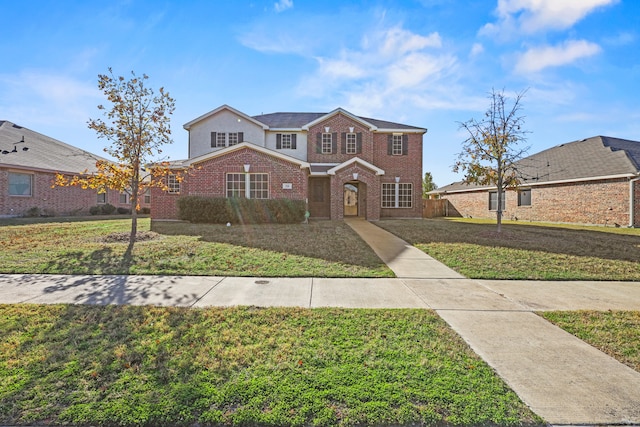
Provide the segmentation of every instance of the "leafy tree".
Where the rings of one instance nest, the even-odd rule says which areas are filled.
[[[496,92],[494,88],[489,96],[490,104],[482,120],[471,119],[465,122],[459,123],[461,129],[465,130],[469,136],[463,143],[462,150],[458,155],[458,159],[453,168],[453,172],[464,172],[464,183],[493,186],[497,187],[497,231],[501,233],[502,217],[502,201],[504,197],[504,191],[508,188],[516,188],[519,184],[516,162],[522,158],[529,148],[519,148],[518,144],[525,141],[528,131],[523,129],[524,117],[520,115],[521,102],[526,91],[518,92],[509,108],[509,98],[505,96],[504,91]]]
[[[423,179],[422,186],[423,191],[422,198],[424,199],[428,199],[428,197],[427,193],[434,190],[438,188],[438,186],[434,183],[432,175],[430,172],[426,172]]]
[[[102,193],[108,188],[127,193],[130,199],[132,223],[127,254],[130,255],[137,233],[137,210],[140,200],[147,188],[154,186],[166,188],[165,182],[162,178],[168,173],[168,164],[160,161],[147,171],[145,165],[162,152],[160,146],[171,143],[170,115],[175,111],[175,100],[161,87],[156,95],[154,90],[145,86],[148,77],[145,73],[139,78],[132,70],[130,79],[115,76],[109,67],[109,74],[98,74],[98,86],[111,104],[110,109],[100,104],[98,109],[103,111],[104,119],[89,119],[88,128],[95,130],[99,138],[105,138],[112,144],[103,150],[117,161],[97,161],[95,173],[85,173],[69,178],[61,174],[57,175],[55,185],[66,186],[78,186],[96,189]]]

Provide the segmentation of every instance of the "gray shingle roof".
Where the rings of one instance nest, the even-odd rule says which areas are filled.
[[[329,113],[315,113],[293,112],[279,112],[253,116],[251,117],[267,125],[271,128],[294,129],[298,129]],[[393,129],[397,130],[420,129],[422,128],[413,126],[375,119],[368,118],[357,116],[361,119],[381,129]]]
[[[0,121],[0,167],[18,167],[58,172],[81,173],[87,170],[91,172],[95,171],[95,164],[97,160],[106,160],[101,157],[41,134],[8,121]],[[3,151],[9,151],[9,154],[2,154]],[[24,136],[24,143],[19,142]],[[22,150],[25,146],[28,150]],[[13,153],[14,147],[17,151]]]
[[[598,136],[559,145],[522,159],[517,164],[522,183],[532,185],[548,182],[585,180],[594,178],[621,175],[637,175],[640,171],[640,142],[603,136]],[[486,188],[457,182],[437,189],[434,193],[451,192]]]

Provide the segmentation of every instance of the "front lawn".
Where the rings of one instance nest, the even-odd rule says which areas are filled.
[[[136,242],[131,258],[125,257],[130,219],[108,218],[16,219],[0,221],[0,273],[111,274],[213,275],[226,276],[291,277],[393,277],[393,273],[358,236],[352,229],[342,222],[322,221],[305,224],[248,226],[198,225],[175,222],[160,223],[150,232],[150,219],[139,219],[139,231],[145,232],[147,240]]]
[[[508,221],[503,224],[502,235],[497,235],[495,221],[462,219],[428,219],[422,220],[383,220],[376,224],[397,235],[467,277],[483,279],[578,280],[607,280],[640,281],[640,229],[616,228],[516,222]]]
[[[462,426],[493,425],[501,426],[544,425],[479,357],[431,310],[364,310],[273,308],[263,309],[246,307],[195,309],[126,306],[0,305],[0,424],[57,424],[115,426],[169,425],[173,426],[214,425],[328,426],[381,425],[441,425],[447,423]]]

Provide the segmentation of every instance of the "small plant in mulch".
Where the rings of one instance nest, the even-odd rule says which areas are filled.
[[[111,233],[99,239],[100,242],[107,243],[128,243],[130,234],[129,232],[114,232],[116,233]],[[150,231],[139,231],[136,235],[136,242],[147,241],[155,240],[160,238],[160,235],[158,233]]]

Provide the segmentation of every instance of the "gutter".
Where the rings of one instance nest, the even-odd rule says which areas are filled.
[[[629,180],[629,198],[630,202],[629,223],[629,227],[632,228],[635,226],[635,206],[636,206],[634,194],[634,183],[640,180],[640,176],[638,176]]]

